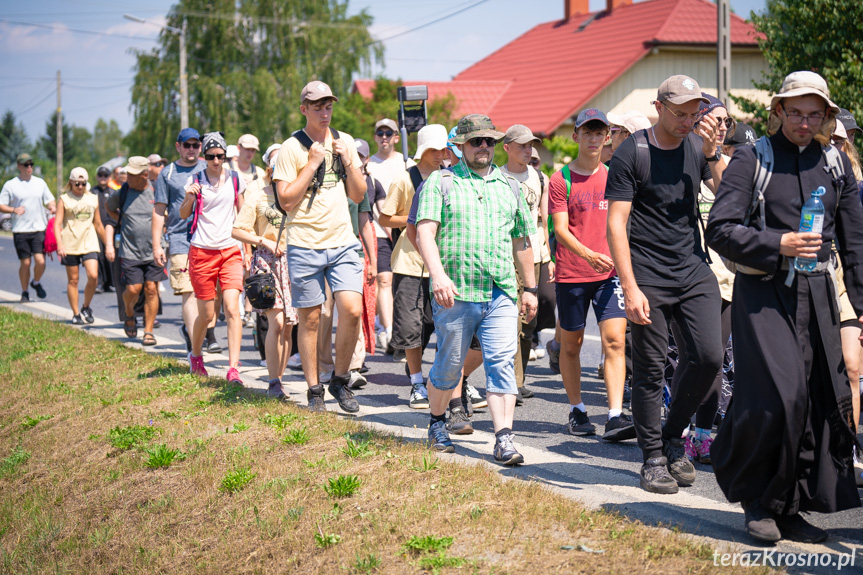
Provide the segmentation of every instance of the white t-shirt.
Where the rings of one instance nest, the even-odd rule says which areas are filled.
[[[25,213],[18,215],[13,213],[11,217],[13,233],[26,233],[41,232],[46,230],[48,221],[44,207],[55,199],[44,180],[36,176],[31,176],[30,180],[24,181],[17,177],[6,182],[0,191],[0,204],[16,208],[20,206],[25,207]]]
[[[410,159],[405,163],[403,155],[399,153],[392,155],[388,160],[382,160],[376,155],[370,156],[367,166],[367,172],[380,182],[384,190],[389,194],[389,188],[396,177],[403,173],[410,167],[416,164]],[[375,218],[373,222],[375,229],[376,237],[381,238],[388,237]],[[375,206],[372,211],[378,215]]]
[[[218,189],[208,181],[206,170],[200,172],[201,192],[202,204],[195,231],[191,239],[191,245],[204,249],[221,250],[240,245],[240,242],[232,238],[231,234],[236,216],[234,183],[230,171],[226,171],[224,181]],[[239,194],[243,194],[246,188],[244,177],[237,177]],[[186,181],[185,190],[189,189],[193,182],[193,176]]]

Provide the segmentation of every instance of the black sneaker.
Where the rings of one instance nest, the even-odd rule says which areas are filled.
[[[30,303],[29,292],[25,290],[26,291],[22,291],[21,296],[20,302],[23,303]]]
[[[790,516],[784,515],[779,515],[775,516],[775,522],[781,534],[782,538],[797,542],[808,543],[819,543],[825,541],[828,537],[828,532],[809,523],[798,513]]]
[[[524,457],[516,449],[513,442],[514,436],[511,432],[497,437],[493,452],[495,461],[503,465],[512,466],[524,463]]]
[[[105,289],[101,286],[97,286],[95,289],[94,293],[97,294],[101,294],[105,293]]]
[[[307,391],[308,409],[313,412],[325,412],[327,411],[324,400],[324,390],[323,385],[319,384],[311,387]]]
[[[34,288],[39,299],[44,299],[47,297],[47,293],[41,283],[36,284],[34,281],[30,281],[30,287]]]
[[[522,406],[524,402],[523,397],[521,393],[521,388],[517,387],[516,400],[515,405],[518,406]]]
[[[286,396],[283,390],[281,382],[279,378],[274,379],[269,381],[267,393],[267,397],[277,399],[284,400]]]
[[[84,321],[81,316],[76,314],[77,315],[73,315],[71,322],[74,325],[84,325]]]
[[[640,474],[640,485],[642,489],[649,492],[663,494],[673,494],[679,492],[678,482],[672,477],[667,468],[667,459],[663,456],[648,459],[643,465]]]
[[[682,437],[677,437],[663,441],[663,453],[667,459],[668,463],[668,470],[671,476],[682,486],[689,486],[694,483],[696,476],[696,471],[692,463],[686,455],[685,450],[685,441]]]
[[[745,530],[751,537],[759,541],[774,543],[779,541],[783,535],[777,525],[777,522],[774,515],[767,510],[763,508],[757,500],[747,501],[741,503],[744,511]]]
[[[590,421],[586,412],[583,412],[577,408],[572,408],[569,415],[568,428],[569,433],[576,436],[580,436],[595,435],[595,426]]]
[[[623,399],[623,403],[628,406],[631,402],[631,379],[627,379],[624,384]]]
[[[214,337],[213,340],[209,340],[209,338],[205,338],[204,346],[205,350],[209,353],[219,353],[222,351],[222,347]]]
[[[187,353],[190,353],[192,349],[192,345],[190,337],[187,329],[185,325],[186,324],[182,324],[179,330],[180,334],[183,339],[186,349]]]
[[[518,388],[522,397],[526,399],[534,397],[534,392],[529,388],[525,385],[519,388]]]
[[[339,376],[333,375],[329,384],[328,390],[332,396],[336,398],[341,409],[349,413],[355,413],[359,411],[359,406],[352,392],[348,386],[350,382],[349,376]]]
[[[449,433],[457,435],[463,435],[472,434],[474,430],[465,412],[462,408],[450,409],[450,416],[447,420],[446,424],[446,428]]]
[[[636,434],[634,426],[631,419],[624,412],[619,415],[608,419],[605,425],[605,430],[602,436],[603,439],[609,441],[621,441],[635,438]]]
[[[91,324],[95,322],[92,310],[89,306],[84,306],[81,310],[81,315],[83,319],[84,319],[86,323]]]
[[[369,373],[370,369],[364,361],[361,367],[360,367],[358,371],[361,374]]]

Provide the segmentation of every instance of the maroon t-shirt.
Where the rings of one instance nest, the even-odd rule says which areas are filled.
[[[566,183],[560,170],[550,178],[548,209],[550,218],[552,214],[566,211],[568,215],[570,233],[580,242],[591,250],[610,256],[606,232],[608,201],[604,198],[607,180],[607,170],[602,165],[593,175],[584,176],[571,171],[571,189],[567,203]],[[597,273],[587,261],[576,255],[557,241],[555,278],[558,283],[584,283],[604,280],[616,276],[616,270],[604,273]]]

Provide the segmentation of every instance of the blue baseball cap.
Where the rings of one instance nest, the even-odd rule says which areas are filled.
[[[462,159],[462,153],[455,144],[448,141],[447,146],[453,153],[457,158]],[[457,129],[457,125],[451,129],[448,135],[448,140],[450,140],[456,135]]]
[[[201,140],[201,135],[196,129],[192,128],[183,128],[179,133],[177,139],[177,143],[182,143],[187,141],[193,139]]]
[[[609,127],[611,125],[603,112],[595,108],[589,108],[591,109],[582,110],[576,118],[574,129],[579,129],[582,125],[590,121],[598,121]]]

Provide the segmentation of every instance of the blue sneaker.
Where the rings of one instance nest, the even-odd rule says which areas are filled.
[[[497,438],[494,448],[494,460],[499,463],[506,466],[512,466],[524,463],[524,458],[516,449],[513,442],[514,436],[510,433],[501,436]]]
[[[449,435],[446,429],[446,421],[436,421],[429,424],[429,428],[428,435],[430,447],[436,451],[448,453],[452,453],[455,451],[454,446],[450,440]]]

